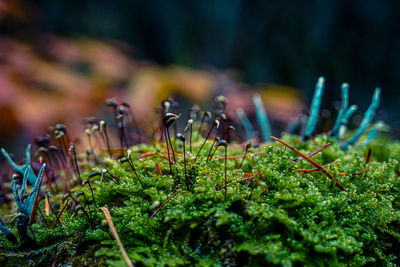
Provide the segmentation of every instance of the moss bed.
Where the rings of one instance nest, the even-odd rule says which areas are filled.
[[[171,167],[175,175],[171,175],[165,149],[162,144],[134,146],[130,148],[134,166],[143,185],[138,180],[128,163],[120,164],[119,160],[110,158],[105,151],[97,155],[104,166],[97,167],[86,159],[86,155],[78,155],[82,179],[86,179],[95,171],[100,172],[106,168],[119,182],[114,182],[105,175],[99,175],[89,178],[95,199],[94,203],[87,183],[82,185],[74,175],[74,181],[70,181],[70,193],[73,197],[78,192],[84,192],[87,199],[80,197],[79,202],[89,215],[93,228],[82,211],[67,207],[57,224],[56,219],[65,203],[62,192],[53,194],[49,199],[54,211],[45,216],[49,229],[38,212],[31,227],[36,240],[36,248],[24,248],[19,244],[13,244],[0,234],[0,266],[51,266],[88,266],[99,265],[122,266],[126,264],[103,214],[97,207],[108,207],[120,239],[130,259],[135,266],[246,266],[271,265],[294,266],[298,265],[315,266],[391,266],[400,265],[400,183],[399,174],[400,143],[380,136],[367,146],[360,144],[350,146],[346,152],[340,149],[339,139],[321,135],[304,142],[298,136],[286,135],[281,138],[306,154],[328,143],[332,145],[311,157],[334,176],[333,182],[320,172],[303,173],[296,170],[315,168],[305,160],[297,162],[292,161],[299,155],[277,142],[263,144],[256,148],[250,148],[242,165],[243,145],[229,144],[228,157],[239,156],[227,160],[227,189],[225,197],[224,150],[221,146],[212,159],[205,161],[212,142],[207,142],[196,161],[194,159],[203,139],[194,133],[193,155],[186,151],[187,175],[195,184],[186,189],[181,142],[176,144],[176,164]],[[2,217],[11,232],[18,236],[14,203],[11,207],[2,207]],[[338,181],[347,191],[346,193],[333,185]],[[46,209],[44,199],[39,202],[42,212]],[[372,153],[367,161],[369,149]]]

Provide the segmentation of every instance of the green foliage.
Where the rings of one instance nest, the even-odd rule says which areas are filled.
[[[193,143],[193,155],[186,151],[188,176],[195,182],[192,190],[186,191],[183,158],[177,155],[173,173],[178,173],[179,177],[170,176],[168,161],[160,156],[163,152],[162,147],[143,145],[131,148],[133,159],[145,152],[154,152],[153,156],[134,161],[136,170],[143,184],[143,188],[128,164],[121,165],[108,157],[108,153],[98,154],[111,174],[119,178],[120,184],[111,181],[99,175],[90,179],[97,205],[108,207],[120,238],[132,262],[140,266],[170,266],[185,265],[214,266],[229,265],[238,266],[293,265],[322,266],[399,265],[400,229],[400,181],[398,177],[400,154],[400,144],[381,137],[371,142],[372,155],[370,162],[366,163],[368,147],[361,145],[350,146],[346,152],[342,151],[336,139],[321,134],[312,140],[301,142],[299,137],[286,135],[282,139],[304,152],[308,153],[328,142],[333,144],[312,158],[322,165],[332,162],[327,168],[349,193],[340,191],[323,173],[315,172],[301,175],[295,169],[309,169],[314,167],[304,160],[297,163],[291,161],[298,155],[278,143],[272,143],[256,148],[250,148],[241,170],[237,169],[243,158],[227,159],[227,172],[228,184],[226,201],[224,189],[216,190],[224,186],[224,170],[223,149],[219,149],[213,159],[205,161],[212,142],[206,143],[195,163],[194,158],[202,142]],[[49,230],[43,222],[31,224],[39,248],[31,250],[23,250],[0,235],[0,262],[4,265],[51,265],[54,261],[58,264],[123,266],[124,262],[115,240],[111,236],[103,214],[96,208],[91,198],[91,193],[88,185],[77,185],[72,189],[71,196],[82,190],[88,198],[88,203],[81,199],[96,227],[92,229],[80,210],[76,214],[68,207],[53,230]],[[245,152],[237,145],[233,144],[228,146],[228,156],[241,155]],[[63,207],[62,194],[52,196],[51,201],[57,211]],[[16,232],[15,220],[3,216],[12,232]],[[81,177],[87,177],[93,171],[102,172],[99,168],[87,167]],[[178,193],[149,220],[150,216],[179,189]],[[51,213],[46,219],[50,226],[56,222],[56,215]],[[157,174],[156,162],[160,167],[162,175]],[[251,176],[255,178],[237,181],[241,178]],[[180,144],[176,153],[183,152]],[[356,175],[351,175],[365,170],[370,171]],[[44,200],[39,204],[44,210]]]

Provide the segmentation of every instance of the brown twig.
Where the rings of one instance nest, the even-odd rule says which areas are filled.
[[[141,160],[139,159],[151,157],[156,153],[154,152],[146,152],[142,154],[137,157],[136,160]]]
[[[320,171],[319,170],[318,168],[315,168],[311,169],[298,169],[294,171],[301,173],[299,174],[304,174],[314,172]],[[322,166],[323,167],[325,168],[330,165],[338,161],[338,160],[339,159],[335,160],[329,163]]]
[[[312,168],[314,169],[298,169],[294,171],[299,172],[300,176],[301,175],[309,173],[321,171],[317,168]],[[346,173],[343,173],[339,172],[338,174],[339,176],[354,175],[358,175],[364,173],[369,172],[369,170],[364,170],[362,171],[350,174]],[[327,164],[322,166],[323,167],[325,168],[333,163],[338,161],[339,160],[335,160]]]
[[[317,149],[313,151],[306,155],[309,157],[311,157],[316,154],[320,152],[329,146],[332,143],[328,143],[324,145]],[[305,159],[302,157],[298,157],[291,160],[294,162],[296,162],[296,163],[301,161]]]
[[[227,186],[234,184],[234,183],[243,181],[251,179],[255,177],[255,175],[251,175],[253,176],[246,176],[237,180],[234,181],[227,184]],[[223,190],[221,189],[225,188],[225,184],[224,186],[220,187],[219,186],[217,190]]]
[[[352,176],[357,175],[364,173],[369,172],[369,170],[364,170],[362,171],[350,174],[346,173],[338,173],[338,175],[343,176],[350,175],[354,175]]]
[[[159,212],[161,208],[167,204],[176,194],[180,192],[180,189],[178,189],[178,190],[174,192],[174,194],[169,197],[155,212],[151,215],[147,221],[148,222],[146,223],[147,225],[152,218],[153,217]]]
[[[140,160],[140,159],[152,157],[156,152],[146,152],[142,154],[136,158],[136,160]],[[161,158],[163,158],[167,160],[168,161],[170,160],[169,157],[163,154],[159,154]],[[174,164],[176,163],[171,159],[171,163]]]
[[[281,143],[289,148],[302,157],[317,168],[323,173],[331,180],[335,179],[334,178],[329,172],[316,162],[310,158],[310,157],[303,153],[298,150],[285,142],[275,137],[271,136],[272,139]],[[346,189],[338,182],[335,183],[336,187],[337,187],[341,190],[348,193]]]
[[[155,163],[156,168],[159,175],[161,176],[162,174],[162,172],[158,163]]]
[[[99,208],[104,214],[111,231],[114,237],[121,252],[126,263],[129,267],[133,267],[134,266],[131,261],[127,254],[119,237],[113,222],[109,211],[106,207],[99,207]]]

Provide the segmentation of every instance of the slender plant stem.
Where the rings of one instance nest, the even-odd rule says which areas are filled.
[[[225,167],[224,172],[225,188],[225,202],[227,198],[227,144],[225,147],[225,165],[224,163]]]
[[[192,153],[192,134],[193,124],[191,124],[190,127],[190,135],[189,139],[190,145],[190,153]]]
[[[170,175],[173,175],[171,163],[171,159],[169,150],[169,146],[166,132],[167,132],[165,125],[164,124],[163,131],[165,138],[167,149],[168,155],[169,167],[170,171]]]
[[[214,123],[213,123],[207,135],[207,136],[201,146],[196,156],[194,161],[196,161],[203,147],[211,134],[212,131],[214,127]]]
[[[166,129],[167,135],[171,149],[173,156],[174,162],[176,162],[175,154],[174,151],[171,141],[168,126]]]

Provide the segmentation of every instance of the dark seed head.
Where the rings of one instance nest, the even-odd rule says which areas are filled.
[[[124,115],[128,114],[128,111],[125,109],[127,108],[122,105],[120,105],[119,108],[119,114],[124,114]]]
[[[101,175],[101,173],[97,172],[92,172],[89,176],[88,178],[96,177],[97,176]]]
[[[182,140],[180,141],[185,142],[185,137],[180,133],[179,133],[176,135],[177,139]]]
[[[221,140],[217,143],[217,147],[222,146],[227,147],[227,142],[225,140]]]
[[[122,121],[124,117],[124,115],[120,113],[115,117],[119,120]]]
[[[246,150],[247,150],[252,147],[252,146],[251,142],[246,145]]]
[[[23,178],[22,177],[22,175],[18,172],[13,172],[12,176],[12,180],[15,180]]]
[[[227,119],[227,117],[225,113],[222,113],[218,115],[218,118],[222,120],[222,121],[226,121]]]
[[[56,146],[52,145],[50,145],[49,148],[50,151],[58,151],[58,148]]]
[[[163,119],[163,123],[166,124],[169,119],[178,117],[176,114],[172,113],[166,113]]]
[[[120,160],[120,164],[122,164],[128,162],[128,159],[125,157],[118,159]]]
[[[125,101],[121,103],[121,105],[129,109],[130,108],[130,104],[127,102]]]
[[[215,98],[216,102],[223,104],[221,105],[226,105],[227,101],[227,98],[225,96],[221,95],[220,95]]]
[[[168,128],[176,121],[177,117],[172,117],[168,119],[165,124],[165,127]]]
[[[57,124],[56,127],[57,130],[60,131],[64,132],[64,134],[67,130],[65,125],[61,124]]]
[[[76,211],[80,210],[81,208],[82,210],[82,206],[80,204],[76,205],[77,206],[73,209]]]
[[[40,136],[35,139],[35,143],[40,147],[48,147],[50,143],[50,140],[49,136],[40,137]]]
[[[107,99],[106,101],[106,105],[110,107],[114,107],[114,108],[118,106],[118,102],[114,99]]]
[[[64,132],[63,131],[55,130],[54,132],[55,136],[57,139],[63,137],[64,136]]]
[[[64,194],[62,197],[62,201],[65,201],[69,196],[70,198],[70,194],[68,193]]]

